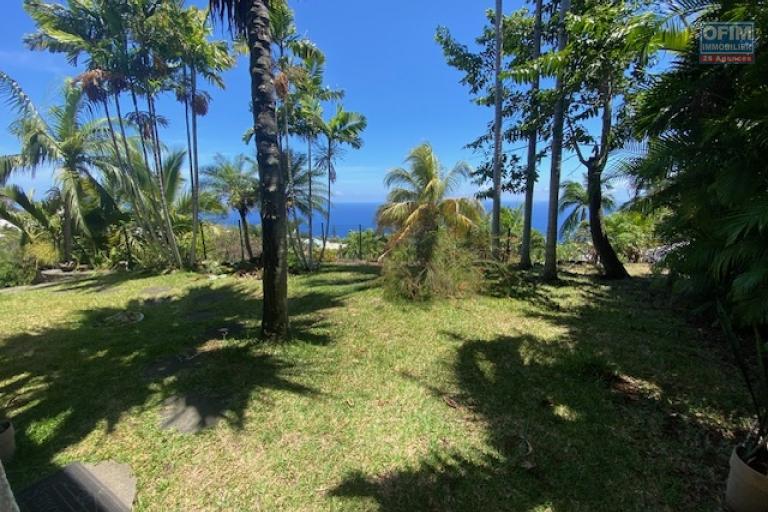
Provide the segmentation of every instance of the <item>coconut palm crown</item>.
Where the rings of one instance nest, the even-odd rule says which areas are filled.
[[[389,171],[384,181],[390,189],[386,203],[381,206],[377,213],[377,222],[380,229],[393,228],[396,232],[389,247],[393,247],[410,237],[436,231],[442,226],[456,234],[467,233],[484,215],[483,207],[477,200],[466,198],[453,198],[447,197],[462,180],[468,176],[470,169],[468,164],[460,162],[450,171],[444,170],[429,144],[422,144],[411,151],[406,161],[410,169],[398,168]]]

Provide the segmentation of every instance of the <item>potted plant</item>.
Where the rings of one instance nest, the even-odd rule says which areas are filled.
[[[762,337],[759,328],[755,327],[753,335],[755,348],[750,358],[745,354],[741,341],[735,334],[729,318],[722,306],[718,304],[718,310],[722,327],[732,346],[736,360],[750,396],[756,419],[755,427],[731,455],[726,495],[726,505],[733,512],[768,512],[768,345]]]

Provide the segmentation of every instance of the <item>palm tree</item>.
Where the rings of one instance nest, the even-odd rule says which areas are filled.
[[[363,143],[361,134],[367,126],[367,119],[359,113],[345,111],[342,106],[338,104],[336,114],[327,122],[322,122],[321,129],[326,141],[321,149],[322,155],[317,164],[326,166],[327,176],[327,194],[328,202],[326,212],[326,223],[325,230],[322,236],[323,242],[320,257],[321,262],[324,255],[330,227],[331,204],[330,200],[332,183],[336,180],[335,162],[342,154],[344,144],[348,145],[355,149],[361,148]]]
[[[196,263],[196,242],[199,229],[200,190],[199,181],[198,116],[204,116],[208,113],[209,97],[198,90],[197,77],[201,75],[214,85],[223,88],[224,84],[220,74],[234,65],[234,59],[230,55],[226,43],[219,41],[209,42],[211,31],[207,21],[208,17],[207,13],[193,6],[180,12],[180,21],[176,27],[179,41],[178,56],[182,69],[182,85],[177,92],[177,97],[184,103],[191,187],[192,225],[191,247],[189,257],[189,266],[194,267]]]
[[[293,11],[284,3],[275,3],[272,7],[270,20],[273,42],[277,49],[275,60],[277,74],[275,78],[276,90],[278,101],[278,143],[282,158],[281,162],[287,179],[288,213],[293,219],[292,225],[288,229],[288,238],[297,258],[305,269],[309,266],[303,250],[296,242],[302,240],[299,232],[300,222],[297,213],[298,209],[291,206],[297,195],[294,186],[294,170],[303,168],[304,163],[298,166],[293,164],[292,159],[296,154],[290,149],[290,136],[295,125],[295,107],[298,95],[295,91],[295,84],[307,68],[307,61],[311,59],[322,61],[324,56],[311,41],[300,37],[295,25]],[[254,135],[251,128],[243,138],[247,144]],[[291,235],[295,229],[296,239]]]
[[[106,113],[115,155],[121,168],[125,167],[125,172],[137,172],[131,166],[130,149],[120,99],[122,93],[129,89],[134,105],[133,119],[138,126],[146,165],[150,165],[147,150],[151,150],[157,182],[161,189],[164,185],[162,174],[162,150],[158,128],[163,119],[156,111],[156,94],[167,87],[169,70],[164,61],[178,45],[180,38],[175,31],[168,31],[165,27],[174,26],[181,17],[180,4],[173,2],[86,2],[70,0],[64,5],[33,0],[25,0],[25,8],[36,23],[37,31],[24,39],[30,48],[66,54],[71,63],[76,64],[83,53],[87,56],[86,72],[79,77],[90,98],[102,104]],[[164,231],[162,243],[177,266],[181,266],[182,262],[176,239],[172,229],[169,208],[160,195]],[[109,97],[114,100],[116,119],[120,128],[124,154],[120,155],[109,109]],[[139,112],[137,95],[143,93],[146,98],[148,112]],[[137,213],[146,207],[137,204]]]
[[[410,239],[415,240],[417,257],[420,264],[426,264],[432,260],[437,241],[438,230],[442,227],[456,234],[465,233],[481,219],[484,213],[483,207],[477,200],[464,198],[451,198],[447,197],[460,180],[468,176],[470,169],[466,163],[459,163],[450,172],[445,172],[429,144],[422,144],[411,151],[406,161],[410,164],[410,169],[397,168],[389,171],[383,183],[390,189],[386,203],[377,210],[377,222],[380,229],[393,228],[395,232],[391,239],[388,250],[382,258],[394,247]]]
[[[543,275],[544,280],[557,280],[558,212],[561,168],[562,164],[563,133],[566,110],[565,84],[562,70],[557,75],[555,87],[556,96],[552,124],[551,168],[550,173],[550,190],[548,210],[548,221],[546,237],[545,260]],[[561,0],[559,8],[558,51],[562,52],[567,47],[568,37],[565,19],[570,9],[570,0]]]
[[[297,86],[297,93],[299,100],[299,109],[297,114],[295,131],[305,137],[307,142],[307,163],[311,174],[313,167],[312,148],[317,137],[321,134],[324,123],[321,102],[325,101],[340,100],[343,96],[343,91],[332,89],[323,84],[325,57],[321,55],[308,55],[304,60]],[[314,269],[313,254],[313,243],[310,243],[308,249],[308,261],[309,269]],[[311,211],[308,217],[309,233],[310,240],[313,240],[313,216]],[[310,189],[310,197],[313,191]]]
[[[535,121],[535,125],[530,128],[527,157],[527,163],[525,183],[524,217],[520,255],[520,267],[524,269],[530,268],[532,264],[530,255],[531,251],[532,218],[533,210],[534,189],[537,176],[536,168],[537,158],[537,139],[539,131],[539,123]],[[539,58],[541,51],[542,29],[542,0],[535,0],[534,26],[531,59],[535,60]],[[540,87],[540,77],[537,71],[531,83],[531,116],[535,118],[538,113],[538,95]]]
[[[590,196],[586,187],[578,182],[568,180],[561,184],[562,194],[559,201],[559,213],[562,214],[570,210],[570,212],[563,222],[560,231],[560,237],[569,238],[578,230],[580,226],[590,218]],[[612,211],[615,207],[615,202],[613,198],[610,194],[602,194],[602,205],[601,207],[603,211]]]
[[[19,114],[19,119],[11,126],[11,131],[22,143],[18,154],[0,157],[0,175],[7,176],[14,171],[38,169],[51,166],[55,167],[55,178],[62,192],[63,200],[63,232],[62,261],[70,262],[72,258],[73,239],[76,229],[87,236],[89,231],[84,218],[84,207],[81,201],[85,194],[84,187],[97,191],[101,202],[114,205],[114,201],[90,172],[107,151],[107,130],[103,119],[90,120],[85,118],[86,103],[82,89],[68,80],[63,89],[63,104],[50,109],[48,122],[41,116],[34,105],[18,84],[5,73],[0,72],[0,92],[6,95]]]
[[[322,119],[322,108],[318,99],[314,94],[314,90],[308,88],[303,91],[298,115],[300,123],[299,132],[306,138],[307,144],[307,151],[306,158],[308,171],[311,176],[313,173],[313,167],[312,148],[315,140],[321,129]],[[313,257],[314,236],[313,223],[313,212],[311,208],[307,216],[310,242],[308,246],[308,267],[310,270],[314,268]],[[308,183],[309,204],[312,205],[313,185],[313,180],[309,180]]]
[[[56,223],[54,219],[59,208],[58,196],[41,201],[37,201],[29,194],[16,185],[11,185],[0,188],[0,218],[14,226],[21,232],[20,242],[23,245],[35,239],[42,234],[50,237],[54,245],[58,245],[59,238],[59,232],[56,228]]]
[[[500,254],[500,223],[501,201],[501,183],[503,146],[502,135],[502,80],[501,76],[503,39],[502,28],[502,0],[496,0],[495,11],[495,59],[494,68],[495,76],[494,99],[495,113],[494,126],[493,182],[491,232],[492,253],[497,259]]]
[[[240,218],[246,251],[249,259],[253,259],[254,255],[251,245],[247,217],[248,213],[255,207],[259,205],[259,182],[256,162],[240,154],[231,160],[219,154],[214,159],[214,164],[203,169],[203,174],[206,178],[206,186],[210,190],[231,208],[237,212]]]
[[[289,238],[296,256],[306,270],[310,268],[306,259],[305,250],[301,235],[301,216],[307,218],[313,212],[325,213],[328,201],[322,192],[318,193],[313,191],[322,191],[319,180],[321,173],[318,169],[309,170],[306,155],[292,151],[286,157],[291,166],[290,173],[292,177],[292,185],[288,197],[288,209],[293,215],[293,227],[289,230]],[[295,239],[290,233],[295,232]]]
[[[211,9],[215,11],[241,34],[245,36],[250,55],[251,91],[251,100],[254,119],[254,136],[256,140],[261,189],[260,190],[264,270],[263,283],[264,293],[262,327],[262,335],[268,338],[280,338],[287,334],[289,328],[287,294],[287,240],[286,185],[281,169],[278,142],[278,132],[275,107],[275,91],[271,50],[270,4],[283,3],[279,0],[210,0]]]

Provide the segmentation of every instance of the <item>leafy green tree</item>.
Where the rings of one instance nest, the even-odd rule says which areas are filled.
[[[539,73],[534,73],[530,83],[530,113],[527,122],[528,143],[525,182],[524,216],[520,254],[520,267],[526,269],[532,267],[531,254],[532,220],[535,183],[538,177],[537,168],[538,155],[537,146],[541,122],[538,118],[539,114],[539,103],[540,77]],[[531,51],[530,57],[533,61],[540,57],[543,37],[543,0],[535,0],[532,40],[530,45]]]
[[[254,254],[251,246],[247,215],[251,210],[259,205],[259,196],[260,186],[258,176],[257,163],[241,154],[230,160],[220,154],[214,158],[214,164],[203,169],[207,188],[238,213],[242,228],[245,247],[249,259],[254,259]]]
[[[179,11],[178,22],[176,26],[178,47],[174,53],[182,68],[181,86],[177,88],[177,97],[184,103],[187,134],[187,144],[189,157],[192,213],[192,238],[189,263],[193,268],[196,263],[196,242],[199,225],[200,198],[199,167],[198,116],[203,116],[207,114],[209,106],[208,96],[199,90],[197,79],[199,74],[218,87],[225,87],[220,74],[235,65],[225,42],[219,41],[210,41],[211,29],[209,25],[207,12],[193,7]]]
[[[275,90],[273,70],[274,63],[271,52],[272,39],[270,20],[270,8],[283,3],[279,0],[271,2],[264,0],[210,0],[211,8],[230,23],[245,40],[250,54],[251,101],[254,118],[253,134],[256,141],[261,189],[260,188],[264,274],[264,291],[262,333],[266,338],[280,338],[286,335],[289,327],[287,295],[287,238],[286,183],[281,167],[278,143],[278,130],[275,107]]]
[[[88,237],[90,232],[84,217],[86,209],[84,202],[90,191],[95,192],[102,207],[116,210],[115,203],[92,174],[99,159],[105,154],[108,139],[104,119],[86,119],[86,104],[82,89],[70,82],[66,83],[62,92],[64,104],[50,108],[48,120],[44,119],[16,81],[0,71],[0,94],[5,95],[18,114],[18,118],[11,127],[11,133],[18,138],[21,146],[18,154],[0,157],[0,179],[5,179],[13,172],[24,170],[34,170],[49,166],[55,167],[55,179],[62,192],[63,208],[62,261],[71,262],[74,236],[77,231]]]
[[[493,183],[491,225],[491,237],[492,253],[497,259],[500,255],[500,224],[502,168],[503,138],[502,140],[503,102],[502,63],[503,41],[503,25],[502,0],[496,0],[495,4],[494,23],[494,121]]]
[[[340,100],[343,96],[343,92],[326,87],[323,83],[325,57],[312,56],[303,60],[303,65],[297,87],[298,103],[299,107],[297,111],[295,132],[304,137],[307,143],[307,165],[312,175],[315,162],[312,156],[312,149],[317,139],[323,132],[324,122],[321,102],[325,101]],[[310,242],[308,246],[308,269],[312,270],[315,266],[313,259],[314,233],[312,211],[307,217]],[[310,205],[313,192],[312,187],[313,183],[310,179],[309,184]]]
[[[555,99],[552,120],[551,166],[550,171],[548,218],[546,237],[545,260],[543,275],[544,280],[553,280],[557,278],[558,207],[559,203],[560,177],[562,164],[563,132],[565,118],[567,95],[564,79],[564,69],[555,74],[556,78],[554,95]],[[568,43],[568,33],[566,27],[566,18],[570,9],[570,0],[560,0],[558,19],[559,26],[557,48],[560,53],[565,49]]]
[[[768,322],[768,226],[768,169],[765,164],[765,153],[768,148],[768,125],[765,121],[768,102],[764,70],[768,60],[764,38],[757,38],[754,64],[743,66],[728,65],[704,66],[699,63],[698,47],[694,36],[686,50],[677,55],[671,68],[661,75],[641,96],[632,123],[637,139],[647,141],[642,154],[626,163],[624,167],[642,193],[646,208],[668,210],[658,230],[672,250],[665,260],[679,288],[698,298],[714,312],[718,300],[737,325],[763,328]],[[704,2],[691,4],[691,32],[696,36],[703,23],[728,19],[755,19],[758,35],[768,29],[766,7],[760,3],[729,1],[718,4]]]
[[[108,121],[115,157],[124,172],[135,173],[125,121],[129,117],[138,128],[145,165],[154,167],[154,178],[160,188],[164,187],[162,146],[158,126],[164,123],[164,119],[157,111],[157,96],[178,84],[174,72],[180,55],[199,63],[202,55],[221,57],[222,44],[207,45],[204,49],[198,44],[200,33],[205,34],[205,16],[195,9],[183,10],[179,2],[157,2],[142,0],[124,2],[68,0],[64,5],[32,0],[25,0],[25,8],[37,25],[37,31],[26,38],[29,48],[66,54],[73,65],[85,54],[87,71],[78,78],[91,100],[103,105]],[[158,243],[166,248],[174,265],[181,266],[182,261],[171,223],[169,207],[164,201],[165,194],[160,194],[164,234]],[[128,116],[122,114],[121,95],[129,91],[134,111]],[[122,143],[119,148],[110,112],[110,97],[114,105]],[[136,204],[136,215],[148,217],[148,206]],[[196,149],[190,145],[190,163],[194,171]],[[141,95],[145,98],[147,111],[140,111],[138,99]],[[193,196],[197,196],[195,182],[192,178]],[[216,63],[227,64],[226,55]],[[203,73],[212,68],[207,66]]]
[[[543,155],[536,152],[536,143],[539,138],[546,138],[545,115],[550,109],[549,98],[540,94],[537,87],[524,90],[509,81],[513,70],[534,60],[543,40],[546,44],[552,39],[554,23],[550,20],[551,16],[550,9],[537,9],[537,15],[531,17],[527,9],[522,9],[505,16],[502,24],[503,90],[503,140],[510,142],[524,140],[530,144],[533,139],[533,155],[524,169],[520,164],[520,157],[513,152],[502,152],[502,176],[501,189],[505,192],[526,192],[526,211],[532,208],[533,187],[537,176],[535,165]],[[495,58],[496,50],[495,11],[488,11],[488,24],[475,42],[479,49],[472,49],[458,42],[446,27],[439,27],[435,38],[442,48],[448,64],[464,74],[460,82],[468,87],[475,103],[486,106],[495,105]],[[487,158],[472,172],[477,185],[485,187],[488,182],[493,182],[494,172],[494,134],[495,123],[490,123],[487,131],[466,146]],[[492,186],[479,192],[478,197],[494,197]],[[525,79],[533,83],[538,82],[538,74]],[[533,176],[529,172],[533,167]]]
[[[389,250],[406,241],[413,240],[416,247],[416,257],[420,263],[427,264],[432,260],[436,246],[438,230],[443,228],[457,234],[465,233],[477,223],[484,215],[483,206],[476,200],[461,198],[451,198],[447,196],[459,182],[469,174],[469,166],[464,163],[457,164],[451,171],[445,172],[429,144],[424,144],[413,149],[406,160],[410,165],[410,169],[398,168],[389,171],[385,178],[385,184],[390,190],[386,202],[377,210],[377,222],[380,229],[393,228],[395,232],[390,239]]]

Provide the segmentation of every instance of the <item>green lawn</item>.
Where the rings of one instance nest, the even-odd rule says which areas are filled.
[[[627,283],[606,283],[585,275],[567,274],[560,286],[517,285],[511,298],[487,296],[422,305],[388,303],[377,285],[377,268],[338,266],[312,276],[290,278],[294,340],[276,346],[254,342],[260,308],[260,282],[233,277],[218,280],[187,273],[151,277],[110,275],[80,282],[0,293],[0,393],[4,402],[15,396],[9,411],[17,427],[18,453],[6,471],[17,490],[70,462],[114,459],[130,464],[138,478],[137,511],[213,510],[592,511],[717,510],[735,433],[746,425],[744,393],[724,345],[708,331],[689,324],[667,304],[668,292],[644,276]],[[160,430],[158,414],[165,397],[176,394],[215,396],[227,420],[195,436]],[[151,369],[176,354],[198,355],[175,375],[162,376]],[[112,325],[106,319],[126,308],[144,313],[145,321],[129,326]]]

